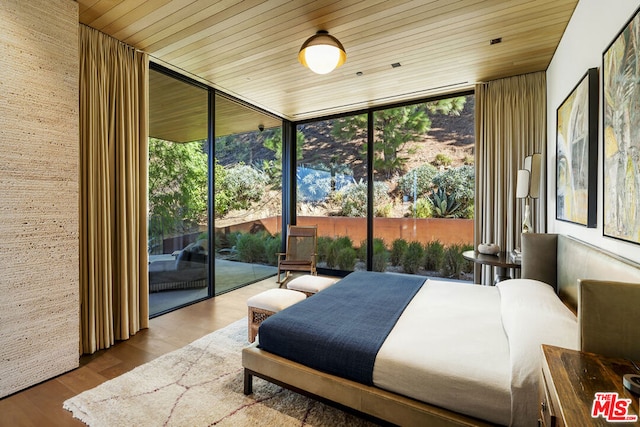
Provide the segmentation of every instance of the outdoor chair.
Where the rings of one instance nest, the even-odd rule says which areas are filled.
[[[278,253],[278,270],[277,283],[282,284],[289,276],[291,271],[298,271],[307,272],[313,275],[317,275],[316,268],[317,236],[317,226],[297,226],[289,225],[287,235],[286,253]],[[285,274],[284,280],[280,280],[283,271]]]

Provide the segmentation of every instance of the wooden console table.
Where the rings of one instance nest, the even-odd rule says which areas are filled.
[[[506,270],[509,269],[515,270],[521,268],[520,263],[511,261],[509,253],[505,252],[501,252],[495,255],[482,254],[474,250],[470,250],[462,253],[463,257],[468,260],[478,264],[492,266],[496,268],[496,272],[494,278],[494,285],[503,280],[510,279],[513,277],[508,275]]]
[[[547,345],[542,345],[543,360],[542,365],[542,377],[540,397],[540,425],[547,427],[574,426],[608,426],[612,425],[602,417],[592,418],[591,413],[596,393],[617,393],[620,399],[630,399],[631,403],[628,409],[628,414],[632,416],[639,414],[639,397],[623,387],[622,378],[624,374],[639,373],[629,360],[608,358],[597,354],[583,352]],[[619,425],[639,426],[639,422],[615,422]]]

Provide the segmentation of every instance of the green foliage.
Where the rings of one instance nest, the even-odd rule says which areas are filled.
[[[265,261],[265,237],[264,233],[244,233],[239,236],[236,244],[236,248],[238,255],[238,259],[243,262],[250,263],[257,263]]]
[[[437,113],[449,115],[453,115],[458,116],[463,110],[466,103],[466,99],[465,95],[460,97],[457,97],[442,99],[435,101],[427,102],[426,104],[427,110],[431,113]]]
[[[367,217],[367,183],[360,183],[350,185],[339,191],[343,216],[354,217]],[[374,181],[374,215],[378,217],[389,215],[391,206],[388,194],[389,190],[388,186],[384,182]]]
[[[445,251],[441,271],[443,276],[457,279],[463,271],[468,271],[472,269],[471,262],[465,259],[461,254],[471,246],[456,244],[454,244],[447,247]]]
[[[230,233],[226,236],[228,245],[227,247],[232,248],[236,247],[238,240],[242,234],[243,233],[239,231],[235,231]]]
[[[434,162],[433,162],[435,166],[449,166],[453,163],[451,157],[446,154],[442,153],[438,153],[435,157]]]
[[[400,238],[393,240],[391,249],[390,258],[391,265],[396,266],[400,265],[401,262],[408,245],[407,241],[403,239]]]
[[[175,143],[154,138],[150,138],[149,143],[149,234],[151,238],[163,239],[163,236],[191,231],[201,223],[206,222],[207,214],[207,155],[204,142],[200,141],[189,143]]]
[[[474,156],[466,155],[463,160],[464,165],[473,165],[475,162]]]
[[[436,240],[430,242],[425,245],[425,259],[424,266],[426,270],[433,271],[438,271],[441,269],[443,262],[445,250],[444,249],[444,245],[440,241]]]
[[[317,240],[317,251],[318,255],[317,262],[327,262],[327,260],[333,239],[329,237],[325,236],[319,236]]]
[[[384,272],[386,269],[389,258],[389,253],[384,243],[383,239],[379,238],[375,238],[373,242],[373,250],[372,267],[373,271]]]
[[[438,189],[447,194],[449,200],[452,200],[453,205],[458,205],[455,216],[456,217],[472,218],[469,214],[473,215],[473,207],[475,195],[475,171],[473,166],[468,165],[464,165],[459,167],[446,170],[440,173],[434,177],[433,182]]]
[[[421,198],[417,200],[415,206],[415,210],[413,204],[410,209],[413,217],[418,218],[430,218],[434,216],[433,211],[433,205],[429,198]]]
[[[374,112],[374,121],[376,140],[374,147],[374,168],[376,172],[389,177],[395,173],[404,170],[408,157],[399,156],[409,142],[419,141],[431,129],[431,120],[429,116],[435,113],[457,115],[462,111],[467,97],[458,97],[425,103],[387,109]],[[348,140],[356,138],[366,139],[367,121],[367,115],[359,115],[336,120],[333,132],[334,136]],[[366,155],[368,148],[364,143],[362,154]]]
[[[277,127],[279,128],[264,131],[260,136],[264,141],[263,146],[273,152],[274,159],[267,160],[263,160],[262,169],[269,178],[270,184],[276,188],[280,188],[282,181],[282,127]],[[304,142],[304,135],[298,131],[296,135],[297,141],[296,157],[298,160],[302,159],[302,149]]]
[[[350,271],[354,270],[357,257],[356,250],[352,247],[344,247],[339,250],[336,255],[336,261],[337,265],[340,270]]]
[[[405,273],[409,274],[413,274],[417,273],[419,269],[423,264],[425,253],[423,246],[419,242],[413,241],[408,246],[406,250],[402,259],[402,266]]]
[[[240,209],[247,209],[251,207],[251,204],[260,200],[264,194],[266,186],[268,182],[268,177],[262,172],[257,170],[250,166],[242,164],[237,164],[230,168],[225,170],[224,178],[215,182],[215,194],[219,192],[225,195],[223,200],[217,205],[215,211],[218,216],[222,216],[226,214],[231,210]]]
[[[270,265],[277,265],[278,261],[278,253],[281,252],[281,236],[279,233],[274,236],[268,236],[264,242],[264,251],[265,249],[264,258],[265,262]]]
[[[331,242],[327,251],[326,261],[328,267],[332,268],[338,265],[338,253],[345,248],[349,248],[353,249],[354,253],[354,257],[358,256],[353,248],[353,243],[351,239],[347,236],[342,236],[337,238]]]
[[[458,216],[460,209],[460,204],[455,200],[453,196],[449,196],[441,187],[437,190],[434,190],[429,197],[433,207],[433,217],[440,218],[455,218]]]
[[[465,259],[463,263],[462,270],[462,272],[467,273],[473,273],[474,271],[474,263],[471,261]],[[461,254],[466,251],[473,250],[474,246],[471,244],[462,244],[460,250]]]
[[[216,189],[214,192],[214,208],[216,217],[221,217],[229,210],[230,198],[224,185],[226,178],[226,170],[223,166],[219,164],[217,159],[214,159],[214,181]]]
[[[413,199],[415,189],[416,196],[419,197],[426,196],[433,187],[433,180],[438,173],[438,169],[430,164],[426,163],[411,170],[401,177],[398,182],[398,187],[402,192],[403,195],[407,195]]]

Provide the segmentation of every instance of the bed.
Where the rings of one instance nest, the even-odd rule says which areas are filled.
[[[254,375],[295,390],[397,425],[536,425],[540,368],[540,343],[572,348],[580,348],[583,334],[578,319],[572,310],[558,298],[559,286],[532,279],[521,279],[502,282],[497,287],[486,287],[436,280],[422,280],[416,284],[416,277],[381,273],[353,273],[332,287],[271,317],[260,327],[259,344],[243,349],[243,365],[245,369],[245,393],[250,393]],[[376,336],[376,328],[383,329],[380,347],[360,338]],[[620,271],[626,276],[630,271],[637,273],[637,265],[628,265]],[[336,334],[341,329],[353,329],[355,336]],[[344,308],[352,320],[341,320],[340,307]],[[354,311],[353,301],[361,301],[364,310]],[[375,324],[374,332],[361,326],[367,323]],[[570,240],[562,245],[583,245],[578,241]],[[599,256],[595,264],[610,261]],[[562,292],[578,295],[564,286]],[[338,347],[327,347],[332,340]],[[579,251],[572,247],[569,252]]]

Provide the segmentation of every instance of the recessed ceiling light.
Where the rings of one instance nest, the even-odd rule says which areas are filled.
[[[401,64],[398,62],[394,63],[391,64],[392,68],[396,68],[401,67]]]
[[[491,39],[490,41],[490,45],[498,44],[502,42],[502,38],[501,37],[499,38]]]
[[[356,71],[356,76],[362,76],[364,73],[362,71],[358,71],[357,73]]]

